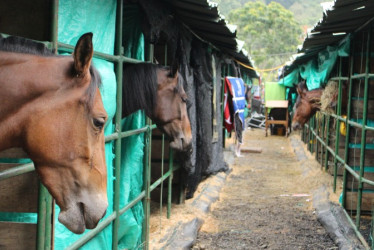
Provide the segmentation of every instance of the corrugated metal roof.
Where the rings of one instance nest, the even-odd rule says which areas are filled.
[[[290,73],[298,65],[307,62],[319,52],[327,47],[327,46],[336,44],[343,39],[344,39],[347,34],[352,33],[371,20],[374,19],[374,0],[336,0],[332,8],[325,11],[323,17],[315,26],[304,41],[300,52],[304,53],[304,54],[296,58],[289,67],[286,68],[286,74]]]
[[[204,40],[210,43],[222,51],[232,56],[239,61],[252,67],[253,67],[253,64],[247,53],[243,48],[243,42],[237,39],[236,26],[227,23],[222,15],[220,15],[217,4],[208,0],[163,0],[172,6],[173,6],[178,17],[181,21],[191,29],[191,31]],[[250,70],[252,77],[258,77],[258,74],[254,70]]]

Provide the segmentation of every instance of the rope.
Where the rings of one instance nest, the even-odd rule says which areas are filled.
[[[258,72],[264,72],[276,70],[286,65],[285,63],[276,67],[267,69],[257,69],[243,63],[235,59],[234,59],[235,61],[244,67],[247,68],[251,69]]]

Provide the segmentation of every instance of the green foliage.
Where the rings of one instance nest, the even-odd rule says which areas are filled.
[[[273,2],[267,5],[260,1],[255,2],[248,2],[241,8],[231,11],[228,17],[229,23],[238,25],[238,38],[246,42],[246,48],[254,60],[256,67],[261,69],[268,68],[272,68],[281,64],[288,60],[291,54],[296,52],[297,45],[301,43],[302,35],[302,31],[299,25],[294,18],[293,13],[285,8],[279,3]],[[267,75],[262,75],[269,80],[276,78],[276,70]]]
[[[280,4],[287,9],[291,10],[294,14],[296,19],[300,25],[305,25],[309,27],[313,27],[316,22],[322,17],[322,8],[319,3],[326,2],[326,0],[261,0],[262,3],[268,4],[271,2],[276,2]],[[235,9],[240,8],[247,2],[254,2],[257,0],[212,0],[220,5],[218,7],[220,11],[224,16],[228,16],[229,12]]]

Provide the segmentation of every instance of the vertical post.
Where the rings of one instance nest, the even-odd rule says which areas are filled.
[[[224,149],[225,147],[225,141],[226,137],[224,123],[224,95],[225,81],[224,77],[225,78],[227,72],[226,71],[226,66],[225,64],[222,68],[221,77],[224,79],[220,82],[222,82],[221,93],[221,115],[222,135],[222,145]]]
[[[38,195],[39,197],[38,207],[37,234],[37,243],[36,248],[39,250],[44,250],[45,248],[45,243],[46,235],[45,228],[47,219],[46,218],[46,210],[47,204],[46,197],[48,193],[47,189],[40,182]]]
[[[350,130],[350,125],[348,122],[351,116],[352,96],[353,81],[352,77],[353,73],[354,55],[354,49],[353,42],[354,44],[354,39],[351,40],[350,55],[350,65],[349,74],[348,93],[347,115],[346,116],[346,128],[345,149],[345,154],[344,161],[347,165],[348,164],[349,158],[349,150]],[[342,198],[342,205],[345,209],[346,200],[346,196],[347,176],[347,171],[345,167],[343,170],[343,177]]]
[[[330,122],[331,118],[330,115],[327,115],[326,137],[326,141],[325,156],[325,161],[324,165],[325,167],[325,171],[329,170],[328,169],[328,163],[329,153],[328,149],[330,142]]]
[[[336,119],[335,147],[334,164],[334,173],[333,190],[334,194],[336,192],[337,172],[337,155],[339,155],[339,151],[340,131],[340,120]],[[342,60],[340,57],[339,64],[339,71],[338,90],[338,95],[337,112],[337,116],[340,117],[341,115],[341,109],[342,93],[342,89],[341,72],[342,64]]]
[[[324,113],[323,115],[321,112],[322,118],[322,122],[321,135],[321,139],[324,143],[325,141],[325,132],[326,128],[325,125],[325,121],[326,117]],[[321,169],[323,165],[323,158],[324,152],[323,154],[324,150],[322,142],[321,145],[321,147],[320,160]],[[326,148],[326,144],[324,144],[325,146],[325,150]]]
[[[37,239],[36,246],[38,250],[46,249],[51,249],[52,241],[52,235],[53,227],[52,229],[53,220],[52,214],[55,208],[52,208],[53,200],[47,189],[40,182],[39,189],[39,194],[38,214],[37,235]],[[54,0],[51,4],[51,34],[50,39],[52,43],[52,49],[55,54],[57,54],[58,27],[58,8],[59,0]]]
[[[319,153],[319,148],[318,143],[319,145],[319,139],[318,141],[317,136],[321,136],[320,133],[320,128],[319,123],[321,119],[321,114],[322,113],[318,112],[318,117],[316,119],[316,124],[315,129],[316,133],[315,140],[315,150],[316,154],[315,157],[316,161],[318,161]]]
[[[144,163],[143,184],[143,188],[145,192],[145,196],[143,200],[144,217],[143,224],[142,239],[144,243],[143,247],[145,250],[149,249],[150,215],[150,198],[151,166],[151,150],[152,132],[151,128],[152,122],[147,116],[146,121],[148,129],[145,135],[144,156]],[[149,62],[153,62],[154,52],[154,45],[149,43],[147,59]]]
[[[121,155],[121,139],[116,139],[114,147],[115,147],[114,177],[115,178],[114,183],[113,208],[113,210],[116,215],[113,225],[112,230],[112,249],[114,250],[118,249],[118,231],[120,220],[119,211],[120,189],[120,183],[121,179],[120,177]],[[121,130],[122,110],[122,91],[123,61],[119,60],[116,64],[116,76],[117,84],[116,103],[115,126],[115,132],[120,134]],[[116,31],[115,50],[115,54],[121,57],[123,53],[122,44],[122,36],[123,14],[123,0],[117,0]]]
[[[308,143],[307,141],[308,149],[311,153],[312,152],[312,148],[311,144],[312,136],[311,129],[312,131],[312,125],[314,117],[313,117],[309,120],[308,125],[309,125],[308,128]]]
[[[172,148],[169,147],[169,170],[170,174],[168,182],[168,196],[167,213],[167,217],[169,220],[171,215],[171,211],[172,193],[172,188],[173,170],[173,152]]]
[[[151,161],[151,142],[152,138],[151,127],[151,121],[148,117],[147,120],[147,127],[148,127],[147,131],[145,135],[144,156],[144,162],[143,187],[145,191],[145,196],[143,202],[144,211],[143,232],[143,240],[144,244],[143,246],[145,250],[149,249],[149,238],[150,210],[150,191],[151,173],[151,169],[150,165]]]
[[[360,174],[358,192],[357,208],[356,223],[356,227],[358,228],[360,227],[361,205],[362,201],[363,185],[362,178],[364,175],[365,161],[366,139],[366,128],[367,120],[368,100],[369,82],[369,78],[368,74],[369,74],[370,51],[370,47],[371,33],[372,25],[370,24],[368,28],[368,32],[366,52],[365,78],[364,95],[363,113],[362,124],[361,144],[360,159],[360,169],[359,176]]]

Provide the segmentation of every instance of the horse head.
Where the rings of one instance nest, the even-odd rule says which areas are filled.
[[[156,102],[153,111],[152,118],[155,122],[157,126],[171,138],[170,146],[175,149],[181,151],[187,151],[192,149],[191,145],[192,141],[191,127],[187,112],[187,97],[182,84],[178,80],[178,71],[176,71],[174,75],[170,75],[170,72],[164,70],[160,70],[157,72],[158,78],[157,76],[158,81]]]
[[[36,170],[42,181],[56,201],[61,209],[58,220],[74,233],[83,233],[85,229],[93,229],[104,215],[108,206],[107,195],[107,179],[104,143],[105,143],[103,130],[107,117],[98,87],[100,80],[98,73],[91,65],[93,53],[92,38],[92,33],[87,33],[78,40],[72,57],[55,57],[45,60],[54,60],[49,63],[50,67],[47,72],[46,81],[54,81],[58,87],[43,94],[29,105],[28,111],[30,114],[25,124],[24,133],[26,137],[23,142],[24,149],[35,163]]]
[[[292,124],[292,129],[295,130],[301,129],[304,125],[316,112],[320,107],[320,98],[322,94],[322,90],[320,89],[309,91],[308,90],[305,84],[305,82],[301,82],[297,87],[298,98],[294,106]]]
[[[171,140],[170,146],[175,149],[181,151],[187,151],[191,149],[192,136],[190,122],[188,117],[186,104],[187,100],[187,96],[184,90],[177,71],[173,74],[171,68],[149,63],[140,63],[138,64],[129,64],[124,66],[124,83],[123,92],[123,116],[127,116],[137,110],[144,109],[146,113],[152,120],[156,124],[158,128],[168,135]]]

